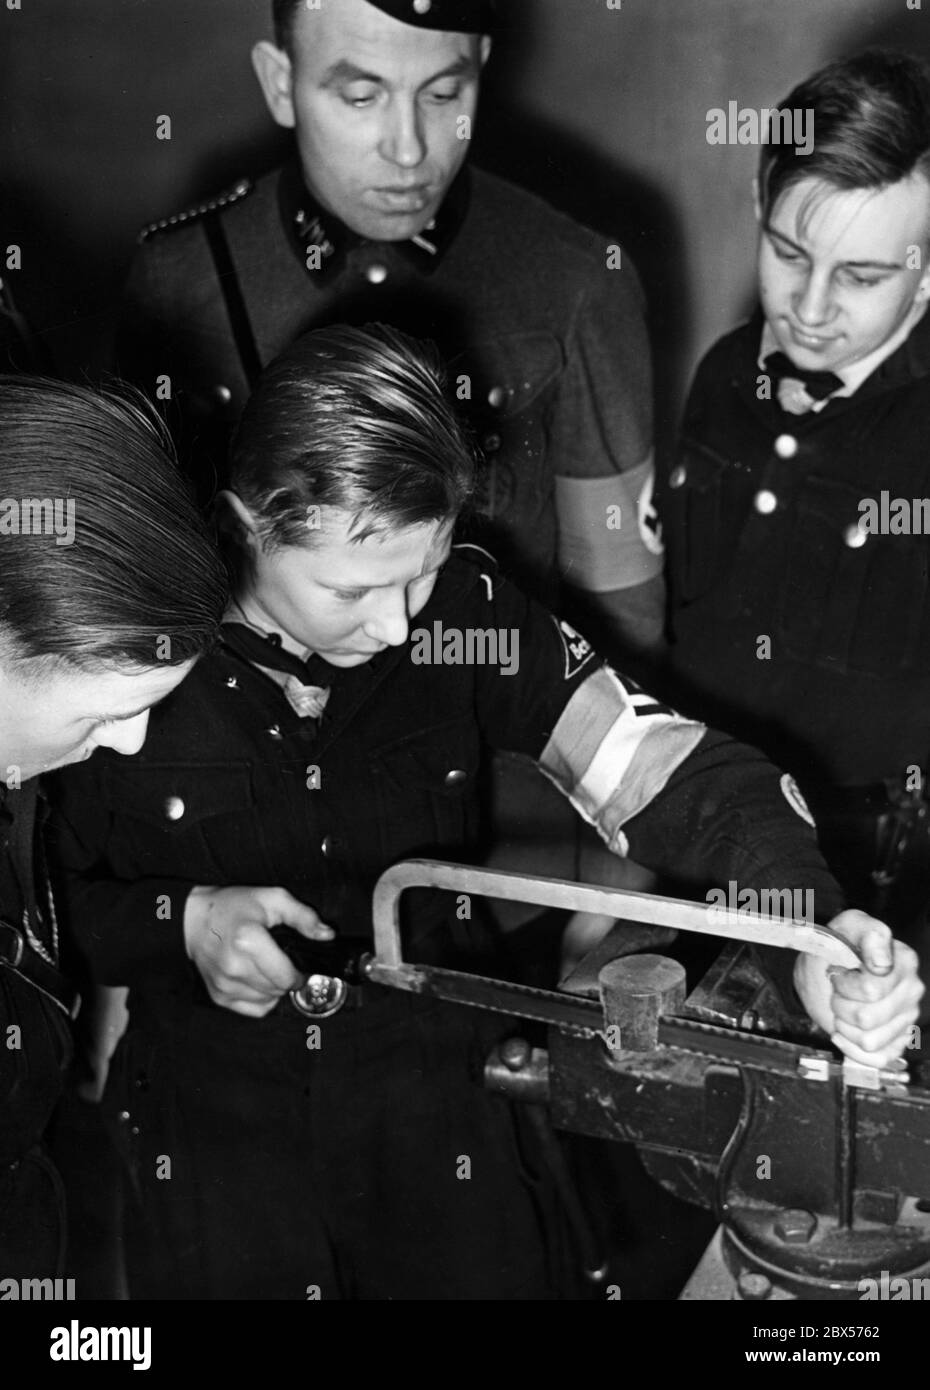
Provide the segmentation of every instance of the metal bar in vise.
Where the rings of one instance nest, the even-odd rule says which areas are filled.
[[[779,919],[763,915],[628,890],[600,888],[568,881],[415,858],[392,866],[381,875],[373,892],[373,914],[376,965],[389,972],[403,966],[399,912],[400,896],[409,888],[427,887],[603,915],[729,939],[782,947],[811,954],[844,968],[857,968],[861,963],[855,951],[830,929],[804,921]]]

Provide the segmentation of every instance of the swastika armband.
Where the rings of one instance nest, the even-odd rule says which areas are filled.
[[[560,572],[568,582],[587,592],[602,593],[634,587],[661,575],[663,568],[663,550],[657,516],[653,506],[654,465],[652,454],[633,470],[593,479],[556,476],[555,497],[559,531],[558,552]]]

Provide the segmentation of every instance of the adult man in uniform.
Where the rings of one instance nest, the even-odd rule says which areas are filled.
[[[792,143],[763,145],[757,190],[761,313],[714,345],[697,371],[663,505],[673,578],[673,658],[678,677],[676,699],[757,744],[796,775],[818,821],[823,849],[852,899],[892,921],[898,930],[913,927],[930,895],[924,788],[930,748],[930,605],[926,533],[908,517],[881,525],[881,499],[930,497],[930,69],[912,57],[872,51],[821,70],[793,90],[781,108],[812,113],[815,148],[798,159]]]
[[[77,1012],[77,994],[60,969],[57,915],[38,827],[45,818],[38,777],[50,769],[87,759],[97,746],[131,754],[144,742],[150,708],[173,690],[215,638],[226,592],[222,574],[204,527],[165,451],[160,423],[135,402],[37,378],[0,377],[0,557],[0,1112],[0,1269],[9,1277],[48,1278],[62,1275],[65,1228],[61,1182],[41,1140],[60,1093],[71,1052],[69,1020]]]
[[[438,343],[484,452],[473,534],[527,591],[575,616],[629,667],[630,652],[659,644],[665,615],[661,548],[652,510],[651,381],[641,293],[635,270],[611,240],[588,231],[521,189],[466,165],[482,67],[490,54],[493,6],[485,0],[328,0],[321,6],[274,0],[275,42],[260,42],[252,52],[255,69],[272,118],[295,133],[295,156],[286,167],[144,231],[128,287],[121,367],[153,395],[167,376],[180,413],[181,452],[191,460],[204,496],[213,491],[229,432],[262,365],[309,327],[335,322],[390,322]],[[543,839],[551,871],[616,882],[619,869],[592,843],[577,845],[578,830],[533,771],[508,760],[495,763],[496,842],[510,867],[531,867]],[[533,910],[509,908],[514,924]]]
[[[601,613],[607,635],[627,649],[657,643],[662,629],[661,552],[651,520],[651,382],[641,294],[635,271],[609,239],[593,234],[507,182],[465,166],[483,66],[491,50],[492,5],[485,0],[329,0],[321,6],[274,0],[275,41],[256,44],[252,60],[272,117],[295,132],[295,158],[255,183],[244,179],[223,197],[146,229],[130,276],[120,363],[153,396],[165,375],[185,417],[186,445],[209,492],[222,452],[223,428],[235,420],[261,367],[304,330],[327,322],[389,321],[436,342],[458,380],[458,395],[478,431],[484,454],[479,507],[488,521],[483,535],[503,566],[539,595],[552,601],[557,571]]]

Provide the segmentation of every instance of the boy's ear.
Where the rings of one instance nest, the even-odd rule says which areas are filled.
[[[257,528],[255,520],[250,510],[236,493],[228,489],[222,489],[217,494],[214,505],[217,528],[221,533],[237,535],[249,548],[258,544]]]

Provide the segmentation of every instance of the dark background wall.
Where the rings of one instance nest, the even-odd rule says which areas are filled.
[[[708,145],[706,111],[735,99],[742,107],[774,106],[810,69],[833,57],[878,41],[921,52],[930,51],[930,0],[917,11],[904,0],[622,0],[621,9],[608,9],[608,0],[500,0],[504,24],[488,74],[475,154],[480,161],[525,183],[575,215],[621,239],[640,268],[650,300],[663,417],[670,420],[698,355],[745,311],[751,301],[754,231],[749,191],[757,152],[750,147]],[[0,245],[21,244],[23,269],[8,276],[19,301],[41,333],[62,372],[96,371],[104,361],[118,292],[138,226],[219,190],[239,176],[273,163],[282,146],[254,83],[248,55],[251,42],[270,33],[270,0],[19,0],[0,0]],[[156,118],[171,116],[172,140],[156,140]]]

